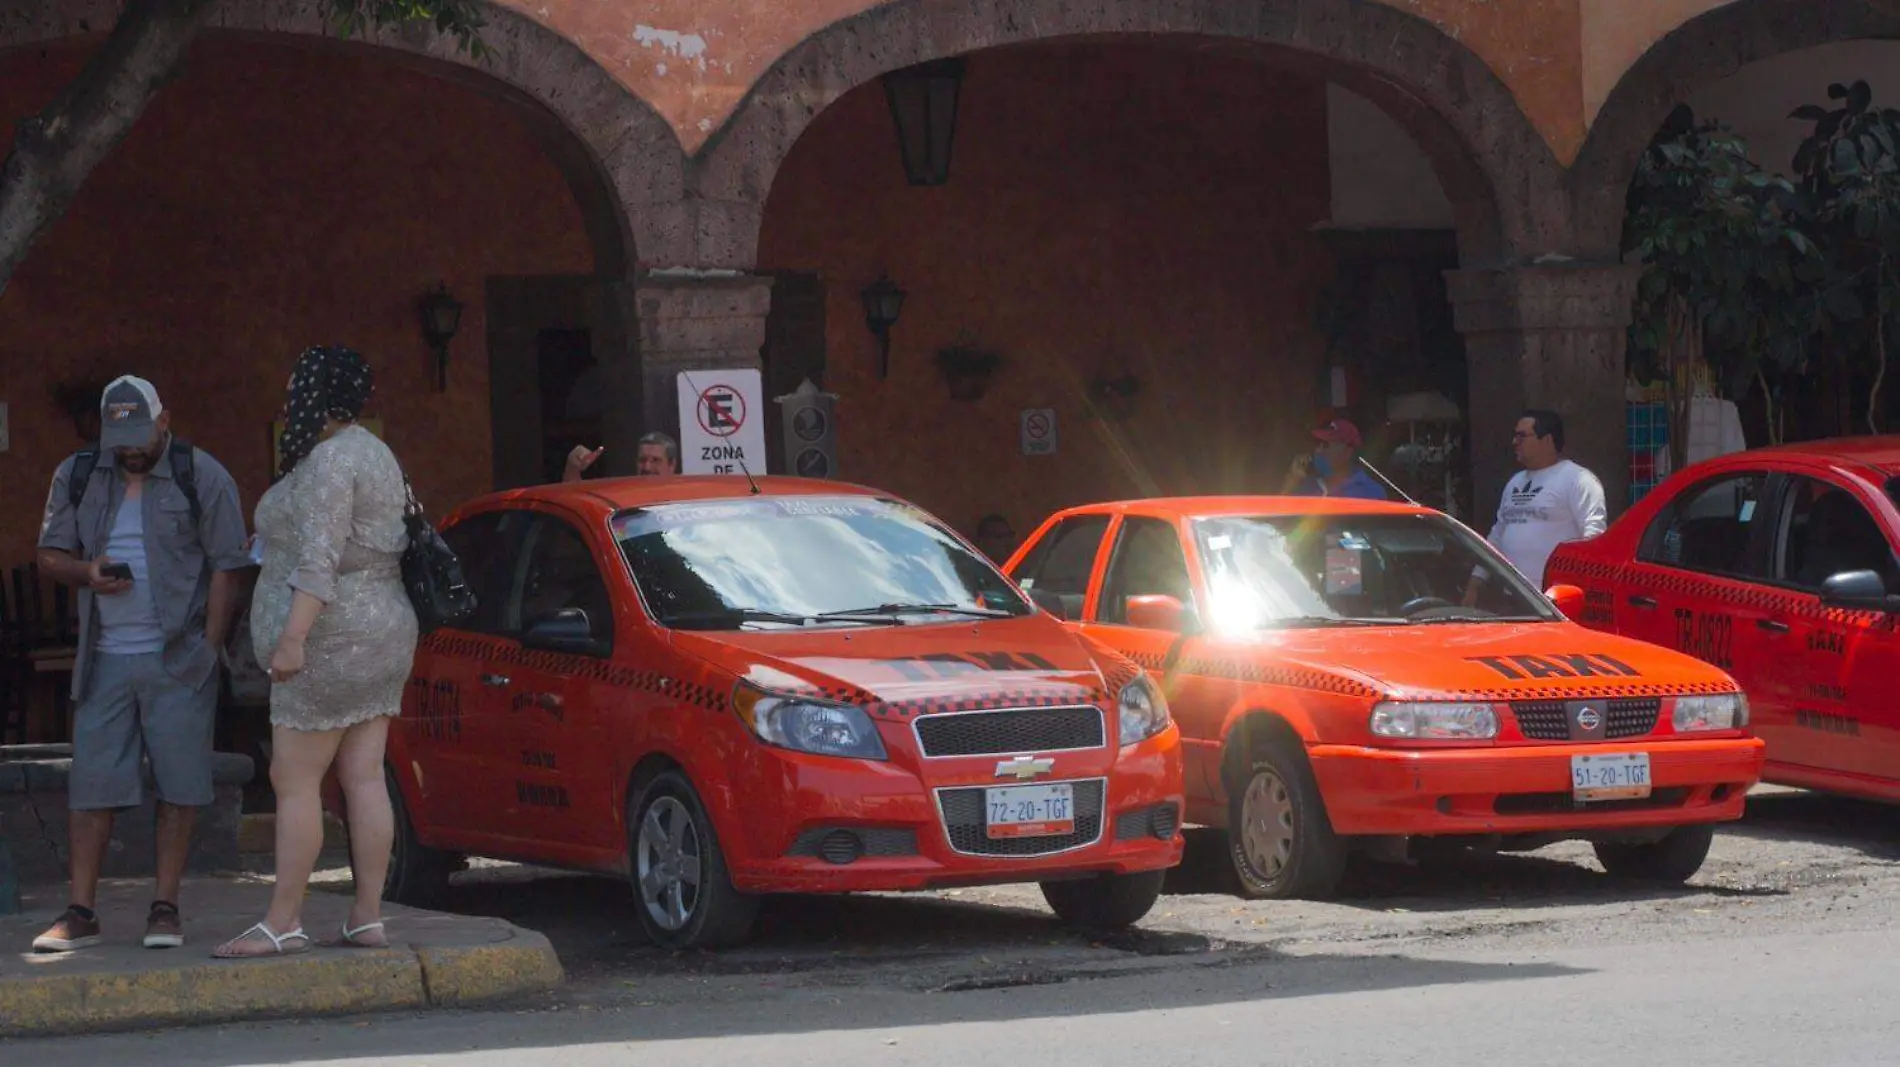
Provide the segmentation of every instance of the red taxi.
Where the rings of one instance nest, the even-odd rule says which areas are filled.
[[[1900,800],[1900,697],[1886,687],[1900,672],[1900,564],[1895,559],[1900,540],[1900,436],[1830,440],[1730,454],[1685,468],[1643,497],[1596,539],[1559,545],[1545,573],[1569,613],[1585,625],[1683,650],[1731,673],[1749,694],[1753,729],[1766,743],[1765,781],[1892,801]]]
[[[1335,498],[1233,497],[1112,503],[1067,510],[1046,521],[1005,567],[1039,604],[1159,677],[1184,737],[1189,822],[1226,829],[1234,875],[1244,896],[1325,898],[1335,890],[1349,852],[1403,859],[1419,837],[1441,845],[1521,850],[1568,838],[1592,840],[1602,865],[1613,874],[1680,882],[1700,869],[1716,823],[1741,817],[1745,794],[1761,774],[1762,742],[1747,735],[1748,707],[1735,682],[1721,671],[1678,652],[1590,631],[1569,622],[1480,537],[1440,513],[1415,506]],[[1501,574],[1466,608],[1463,590],[1478,565]]]
[[[834,482],[723,476],[605,480],[498,493],[463,506],[442,525],[481,603],[470,623],[422,639],[408,696],[388,747],[398,829],[387,897],[422,904],[439,893],[461,856],[478,855],[629,876],[647,934],[667,947],[730,945],[748,935],[761,893],[900,890],[1036,881],[1060,918],[1098,928],[1131,925],[1149,910],[1182,851],[1180,739],[1159,689],[1131,660],[1065,630],[937,519],[898,499]]]

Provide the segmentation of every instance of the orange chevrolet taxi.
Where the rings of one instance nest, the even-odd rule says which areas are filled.
[[[496,493],[463,506],[441,525],[481,603],[469,625],[426,635],[389,749],[389,776],[398,811],[397,847],[385,895],[418,904],[439,892],[460,857],[479,855],[630,876],[647,933],[665,947],[716,946],[745,938],[762,894],[921,889],[1034,881],[1062,919],[1094,927],[1128,926],[1147,913],[1182,852],[1181,742],[1159,689],[1135,664],[1037,611],[999,571],[935,518],[899,499],[835,482],[720,476],[604,480]]]
[[[1410,505],[1332,498],[1236,497],[1110,503],[1063,511],[1043,523],[1005,567],[1035,601],[1085,635],[1134,659],[1160,679],[1185,742],[1189,822],[1225,829],[1241,891],[1251,897],[1324,897],[1335,889],[1349,851],[1402,858],[1414,837],[1449,845],[1521,850],[1563,839],[1591,839],[1606,870],[1633,877],[1683,881],[1701,867],[1717,822],[1738,818],[1762,767],[1762,743],[1747,733],[1748,702],[1727,673],[1679,652],[1589,630],[1568,621],[1481,538],[1440,512]],[[1464,590],[1479,566],[1495,574],[1466,607]]]

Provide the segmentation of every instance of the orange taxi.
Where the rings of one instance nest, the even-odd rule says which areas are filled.
[[[940,521],[900,499],[835,482],[719,476],[611,479],[490,494],[462,507],[441,525],[481,603],[472,620],[422,639],[408,696],[389,742],[389,775],[399,826],[386,896],[422,904],[440,892],[461,857],[478,855],[629,876],[646,932],[664,947],[721,946],[746,937],[762,894],[922,889],[1036,881],[1058,917],[1095,928],[1131,925],[1150,909],[1182,849],[1181,740],[1159,689],[1131,660],[1064,629]]]
[[[1585,629],[1568,621],[1479,536],[1439,512],[1409,505],[1332,498],[1234,497],[1109,503],[1063,511],[1044,522],[1004,568],[1034,600],[1088,637],[1126,654],[1160,679],[1185,741],[1189,822],[1224,829],[1241,891],[1252,897],[1323,897],[1335,890],[1349,852],[1402,859],[1414,837],[1455,845],[1527,850],[1561,839],[1590,839],[1604,867],[1614,874],[1665,880],[1687,880],[1705,859],[1715,823],[1738,818],[1762,767],[1762,742],[1748,734],[1748,702],[1726,673],[1678,652]],[[1481,584],[1474,607],[1463,606],[1468,579],[1479,565],[1503,576]]]

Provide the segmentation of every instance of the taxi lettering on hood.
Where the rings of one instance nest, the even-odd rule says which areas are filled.
[[[1642,676],[1640,671],[1615,657],[1600,653],[1547,653],[1534,654],[1465,657],[1468,661],[1483,665],[1507,680],[1523,680],[1553,678],[1565,679],[1572,678],[1609,677],[1637,678]]]
[[[1034,653],[1017,651],[971,651],[963,653],[933,653],[913,657],[881,658],[869,661],[872,665],[888,669],[911,681],[921,682],[960,677],[972,674],[1001,672],[1058,671],[1056,664]]]

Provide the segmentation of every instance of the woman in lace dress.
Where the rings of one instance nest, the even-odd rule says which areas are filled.
[[[408,541],[404,515],[407,491],[401,467],[383,442],[355,422],[373,391],[373,375],[360,354],[345,348],[312,348],[301,355],[291,377],[281,449],[283,474],[258,503],[255,526],[265,552],[251,613],[253,645],[260,657],[268,655],[273,743],[270,773],[277,800],[275,889],[266,919],[216,950],[218,956],[256,956],[306,951],[311,943],[300,922],[307,883],[322,843],[320,786],[333,763],[347,801],[349,838],[356,877],[354,904],[340,934],[343,945],[378,947],[387,944],[380,919],[380,898],[392,843],[393,817],[384,779],[384,753],[389,721],[398,715],[418,636],[417,619],[400,579],[400,559]]]

